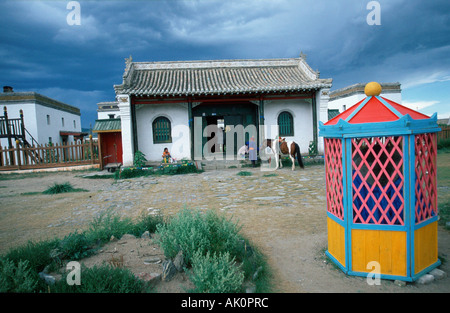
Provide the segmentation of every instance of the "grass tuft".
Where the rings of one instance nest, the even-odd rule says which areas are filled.
[[[56,183],[43,192],[43,194],[56,194],[72,192],[83,192],[88,190],[75,188],[68,182],[65,183],[59,184]]]

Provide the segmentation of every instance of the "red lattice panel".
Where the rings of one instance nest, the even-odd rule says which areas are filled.
[[[342,158],[342,139],[324,138],[325,152],[325,157],[327,197],[327,210],[331,213],[343,221],[343,181]]]
[[[404,219],[403,214],[404,204],[403,187],[404,183],[403,164],[403,137],[399,136],[395,137],[376,137],[370,138],[352,139],[352,171],[353,211],[353,223],[370,224],[404,225]]]
[[[415,173],[416,177],[415,182],[415,220],[417,224],[429,218],[437,215],[437,189],[436,154],[437,152],[436,133],[429,133],[427,134],[420,134],[415,136]]]

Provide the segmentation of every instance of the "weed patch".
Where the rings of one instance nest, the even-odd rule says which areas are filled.
[[[84,189],[78,188],[74,188],[70,183],[66,182],[67,183],[59,184],[56,183],[43,192],[43,194],[56,194],[72,192],[84,192],[89,191]]]

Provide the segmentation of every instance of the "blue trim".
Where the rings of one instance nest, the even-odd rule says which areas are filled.
[[[408,150],[404,150],[409,152],[409,164],[405,164],[409,167],[409,204],[409,208],[407,212],[409,219],[407,220],[408,224],[408,231],[409,235],[407,235],[407,276],[414,276],[415,261],[414,236],[415,212],[415,201],[416,203],[415,194],[415,136],[411,134],[408,138]]]
[[[386,101],[382,98],[380,96],[376,96],[376,100],[377,99],[390,110],[399,118],[403,117],[404,115],[402,114]]]
[[[345,266],[344,266],[332,255],[331,254],[328,250],[325,253],[327,257],[329,257],[333,263],[335,263],[343,272],[347,274],[347,270]]]
[[[411,250],[411,240],[410,236],[411,230],[411,203],[415,201],[411,197],[411,190],[414,190],[414,186],[411,188],[411,164],[410,158],[414,158],[410,151],[410,138],[415,136],[403,136],[403,160],[404,182],[404,224],[407,232],[406,237],[406,260],[407,276],[410,277],[411,275],[411,264],[412,260],[410,252]]]
[[[429,273],[432,270],[436,268],[441,265],[441,262],[439,258],[437,261],[424,269],[418,273],[412,276],[414,277],[412,277],[413,281],[414,281],[418,279],[425,274]]]
[[[437,112],[431,118],[418,120],[413,119],[407,114],[395,121],[386,122],[364,123],[355,124],[349,123],[341,119],[334,125],[325,125],[321,121],[319,124],[319,136],[336,138],[343,137],[366,137],[381,136],[404,135],[423,133],[432,133],[441,131],[437,124]]]
[[[345,145],[345,152],[346,158],[342,159],[346,161],[343,174],[345,175],[346,179],[346,196],[347,200],[346,213],[344,218],[346,221],[346,239],[345,243],[346,253],[346,266],[349,271],[352,267],[352,252],[351,254],[352,246],[352,231],[351,226],[353,222],[353,214],[352,183],[352,146],[351,139],[344,139]]]
[[[382,279],[391,280],[399,280],[404,281],[411,282],[414,280],[410,277],[397,275],[394,275],[380,274],[380,278]],[[349,271],[347,274],[355,276],[366,277],[372,272],[359,272]]]
[[[407,226],[398,225],[378,224],[368,224],[352,223],[351,225],[352,229],[365,230],[374,230],[393,231],[401,231],[406,232],[407,230]]]
[[[414,225],[413,229],[416,230],[417,230],[428,225],[433,223],[437,221],[438,221],[439,217],[437,216],[433,216],[419,223]]]
[[[438,259],[437,261],[420,272],[416,275],[412,276],[412,277],[408,275],[406,276],[396,275],[380,274],[380,278],[382,279],[391,280],[398,280],[410,282],[414,282],[422,276],[428,273],[435,268],[436,268],[441,265],[441,261]],[[349,271],[345,271],[336,259],[330,255],[328,255],[333,261],[334,262],[344,271],[344,273],[349,275],[362,277],[366,277],[372,272],[363,272]]]
[[[367,96],[358,107],[344,120],[347,122],[353,118],[367,103],[372,97],[373,96]]]
[[[338,218],[338,217],[331,213],[327,211],[327,216],[335,222],[339,224],[340,226],[345,227],[345,221],[342,220]]]

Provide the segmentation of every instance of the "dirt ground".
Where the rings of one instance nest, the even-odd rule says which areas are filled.
[[[274,275],[274,291],[282,293],[376,292],[401,292],[405,293],[426,292],[450,292],[450,276],[423,286],[413,282],[400,287],[389,280],[382,280],[380,285],[369,285],[364,277],[347,276],[326,258],[327,240],[325,178],[323,165],[317,165],[291,171],[288,167],[273,172],[265,172],[258,169],[246,169],[252,176],[238,176],[239,169],[209,171],[199,174],[138,178],[115,181],[111,179],[89,179],[82,177],[93,172],[65,172],[34,174],[0,181],[0,253],[31,240],[36,241],[57,236],[61,238],[74,231],[86,229],[95,216],[107,210],[126,216],[138,217],[141,213],[170,215],[185,207],[203,210],[211,209],[230,216],[242,226],[242,232],[267,258]],[[123,258],[123,265],[137,274],[160,272],[161,263],[149,264],[148,259],[165,257],[151,239],[130,239],[125,243],[118,241],[112,242],[103,248],[97,255],[86,261],[95,264]],[[444,262],[439,268],[450,274],[449,262],[450,250],[450,232],[439,226],[438,243],[439,256]],[[33,193],[43,191],[53,184],[69,182],[76,188],[85,188],[87,192],[47,195]],[[184,274],[180,274],[169,283],[158,284],[158,292],[184,292],[189,284]]]

